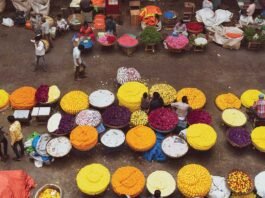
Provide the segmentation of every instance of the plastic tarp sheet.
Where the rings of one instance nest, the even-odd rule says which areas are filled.
[[[10,171],[0,171],[0,197],[3,198],[29,198],[30,196],[30,190],[35,187],[35,183],[33,179],[25,172],[22,170],[14,170]]]
[[[0,0],[0,13],[4,11],[6,4],[6,0]]]
[[[233,13],[227,10],[225,10],[219,9],[214,12],[214,11],[208,8],[203,8],[205,9],[198,10],[196,13],[196,18],[198,22],[203,22],[205,26],[210,27],[217,26],[225,22],[230,22],[231,18],[233,17]]]

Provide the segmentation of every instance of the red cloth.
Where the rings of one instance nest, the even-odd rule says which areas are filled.
[[[90,37],[91,39],[92,40],[93,40],[94,42],[95,38],[92,28],[90,27],[85,28],[83,25],[80,29],[79,37],[83,37],[81,36],[86,37]]]
[[[0,197],[3,198],[29,198],[30,196],[30,190],[35,187],[35,183],[33,179],[25,172],[22,170],[14,170],[10,171],[0,171]]]

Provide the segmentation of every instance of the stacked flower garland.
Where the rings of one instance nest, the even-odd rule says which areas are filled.
[[[220,110],[224,110],[229,108],[233,108],[240,109],[241,105],[241,101],[240,100],[237,96],[232,93],[225,93],[227,94],[222,94],[217,96],[215,100],[215,103]]]
[[[237,194],[250,194],[253,189],[253,184],[252,180],[249,175],[245,172],[241,170],[233,170],[235,171],[231,171],[228,175],[227,180],[228,187],[232,190],[231,191]]]
[[[181,168],[177,175],[177,186],[181,193],[186,197],[205,197],[208,193],[210,190],[212,181],[211,176],[208,170],[202,166],[200,165],[194,164],[190,164]]]
[[[171,48],[172,49],[184,49],[189,43],[189,41],[187,37],[181,34],[178,36],[167,36],[167,39],[166,37],[165,41],[167,45],[167,47]]]
[[[1,89],[0,90],[0,111],[3,110],[9,106],[9,95],[5,90]]]
[[[227,137],[230,143],[234,146],[240,147],[241,148],[247,146],[251,144],[251,140],[250,133],[244,128],[240,127],[236,127],[234,128],[230,128],[227,132]]]
[[[119,101],[119,105],[127,107],[132,112],[133,112],[140,109],[142,96],[146,92],[148,92],[148,88],[143,84],[138,82],[128,82],[126,83],[125,83],[119,88],[117,93],[117,97]]]
[[[251,136],[251,138],[252,142],[256,149],[257,148],[259,151],[264,152],[265,152],[265,126],[259,126],[261,127],[257,127],[252,131]]]
[[[111,182],[114,192],[118,194],[119,195],[128,195],[132,197],[136,197],[141,194],[141,193],[144,189],[145,183],[145,178],[143,173],[138,169],[132,166],[125,166],[127,167],[122,167],[116,170],[112,176]]]
[[[26,86],[19,88],[12,92],[10,96],[10,102],[13,109],[32,109],[36,104],[35,93],[36,95],[36,89],[32,87]]]
[[[63,111],[70,114],[76,114],[83,110],[88,108],[89,105],[88,96],[87,94],[81,91],[77,90],[73,91],[71,91],[64,95],[60,102],[60,105]]]
[[[187,96],[188,100],[188,103],[192,109],[199,109],[203,108],[206,103],[206,97],[204,93],[200,90],[196,88],[182,88],[177,94],[177,101],[181,101],[183,96]]]
[[[151,128],[144,126],[138,126],[129,130],[126,135],[126,141],[129,147],[136,151],[140,151],[142,152],[150,150],[154,145],[156,142],[156,137],[155,133]]]
[[[37,103],[52,103],[58,100],[60,96],[60,92],[59,88],[55,85],[50,86],[46,85],[40,85],[37,90],[36,93],[36,97]]]
[[[145,111],[139,110],[137,111],[136,111],[131,114],[130,123],[134,126],[143,125],[147,125],[148,123],[148,117],[147,113],[143,112]]]
[[[227,109],[222,112],[222,119],[224,122],[226,124],[233,127],[240,127],[246,124],[247,120],[247,118],[245,114],[239,110],[237,109]]]
[[[242,105],[246,107],[247,108],[248,108],[252,107],[254,103],[258,100],[258,97],[261,93],[262,95],[262,92],[258,90],[254,89],[248,89],[250,90],[246,90],[241,96],[240,99],[242,103]]]
[[[177,91],[176,92],[175,88],[168,84],[156,84],[152,86],[150,90],[150,95],[153,95],[154,92],[158,92],[162,98],[164,102],[165,105],[169,105],[170,104],[176,99]]]

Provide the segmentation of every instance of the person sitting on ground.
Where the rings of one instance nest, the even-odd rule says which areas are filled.
[[[250,0],[250,3],[247,9],[246,8],[246,12],[241,12],[239,23],[243,26],[245,25],[252,24],[254,23],[253,16],[254,13],[256,8],[255,0]]]
[[[151,198],[162,198],[161,195],[161,191],[160,190],[156,190],[155,189],[154,194]]]
[[[113,18],[112,16],[107,16],[106,19],[106,32],[110,33],[111,34],[116,34],[116,23]]]
[[[208,8],[212,10],[213,10],[213,2],[212,4],[211,0],[203,0],[202,6],[203,10],[204,8]]]
[[[84,25],[80,28],[80,32],[79,36],[82,37],[90,37],[90,39],[94,41],[95,40],[95,36],[94,35],[93,30],[88,24],[88,22],[84,22]]]
[[[150,103],[149,108],[149,112],[150,112],[156,109],[164,106],[164,102],[162,98],[158,92],[154,92],[153,95],[153,96]]]
[[[174,36],[178,36],[179,34],[183,34],[184,36],[188,36],[187,28],[186,25],[183,20],[180,20],[175,26],[173,30],[173,34]]]
[[[57,26],[57,30],[59,33],[69,30],[69,26],[67,22],[62,16],[63,15],[59,14],[57,16],[57,22],[56,20]]]
[[[42,21],[41,29],[42,31],[42,35],[43,39],[47,40],[49,43],[51,48],[53,48],[53,45],[51,39],[52,41],[50,33],[50,26],[48,20],[46,20],[43,16]]]
[[[75,46],[73,50],[73,60],[75,69],[74,80],[77,81],[82,79],[80,78],[86,78],[85,74],[85,70],[86,66],[84,62],[81,57],[81,52],[84,51],[84,46],[82,45],[77,45],[79,46]]]
[[[150,103],[150,99],[149,95],[145,92],[142,97],[141,102],[141,110],[146,111],[144,112],[148,112],[149,107]]]
[[[180,102],[171,103],[171,107],[172,107],[176,108],[176,112],[178,116],[179,120],[186,120],[186,117],[190,108],[189,103],[188,105],[188,100],[187,96],[183,96],[182,99],[182,101]]]
[[[9,157],[7,151],[8,153],[8,144],[7,140],[5,136],[7,133],[4,132],[3,127],[0,127],[0,155],[1,161],[6,161],[8,158]],[[4,152],[2,152],[2,146],[3,144],[3,148]]]
[[[258,119],[265,119],[265,105],[264,94],[260,94],[259,96],[259,100],[255,102],[252,108],[254,111]]]
[[[16,156],[13,160],[18,161],[20,161],[20,158],[24,155],[24,151],[23,136],[20,122],[16,120],[15,120],[14,116],[8,116],[8,118],[7,118],[10,124],[11,124],[9,130],[9,134],[11,141],[11,145]],[[18,149],[18,145],[20,148],[20,154],[18,150]]]

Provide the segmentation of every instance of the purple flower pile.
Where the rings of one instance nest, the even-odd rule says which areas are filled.
[[[72,115],[67,114],[63,114],[61,119],[60,122],[59,127],[56,133],[59,134],[65,134],[70,133],[73,128],[74,128],[75,122],[75,117]]]
[[[212,117],[211,116],[207,111],[199,109],[195,110],[192,110],[192,111],[188,113],[187,118],[187,120],[190,125],[193,124],[202,123],[210,125],[212,121]]]
[[[49,86],[47,85],[40,85],[36,92],[35,97],[36,97],[37,103],[46,103],[48,100]]]
[[[154,110],[149,114],[148,118],[149,124],[154,128],[163,131],[167,131],[171,130],[175,128],[178,122],[178,118],[176,112],[171,109],[162,107]]]
[[[102,115],[102,117],[104,124],[115,126],[122,126],[128,124],[130,120],[131,113],[128,108],[120,106],[114,105],[112,105],[106,109]]]
[[[230,128],[227,133],[228,133],[227,136],[230,141],[235,144],[242,147],[246,146],[250,144],[251,144],[251,139],[250,134],[245,128],[241,127],[236,127],[234,128]]]

